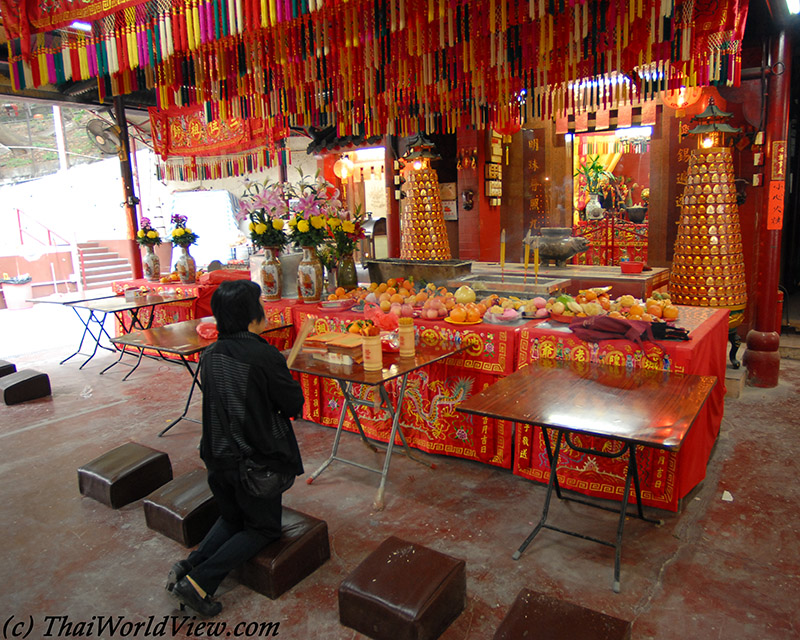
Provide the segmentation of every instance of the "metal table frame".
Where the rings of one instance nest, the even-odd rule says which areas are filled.
[[[504,419],[541,428],[549,464],[549,475],[546,495],[539,522],[511,557],[517,561],[542,528],[615,548],[613,590],[618,593],[620,589],[620,562],[625,519],[630,516],[659,525],[664,521],[645,517],[643,509],[636,452],[638,446],[675,450],[679,448],[716,382],[717,378],[655,371],[656,375],[667,376],[659,383],[665,389],[658,401],[665,404],[665,397],[686,393],[688,399],[675,419],[675,432],[667,439],[653,433],[652,418],[638,423],[631,421],[638,429],[621,436],[618,429],[629,425],[617,425],[601,428],[596,425],[576,426],[542,421],[538,414],[548,416],[547,398],[554,403],[567,400],[557,395],[556,385],[560,385],[562,394],[574,393],[577,388],[584,394],[603,388],[592,381],[591,371],[587,376],[573,375],[576,381],[584,377],[590,381],[586,387],[569,387],[571,381],[566,377],[545,378],[554,367],[538,367],[539,363],[531,363],[464,402],[457,409],[461,412]],[[619,509],[574,497],[562,495],[557,474],[558,461],[563,441],[580,453],[608,458],[618,458],[628,453],[629,457],[626,469],[624,491]],[[560,500],[571,501],[619,514],[615,540],[610,541],[551,525],[547,523],[553,490]],[[575,434],[598,436],[622,445],[619,450],[611,452],[578,445],[572,440]],[[653,374],[639,369],[625,373],[629,386],[609,397],[622,405],[626,404],[626,393],[636,389],[635,377]],[[628,513],[629,494],[633,480],[637,513]],[[555,447],[552,446],[549,429],[557,431]],[[556,368],[568,369],[570,363],[558,362]],[[589,365],[595,371],[603,370],[600,366]],[[635,396],[629,396],[627,402],[634,403]],[[543,403],[540,411],[536,403]]]
[[[336,380],[343,395],[344,401],[340,413],[331,454],[313,474],[305,481],[310,485],[335,460],[380,475],[380,483],[372,505],[375,510],[382,510],[385,505],[385,488],[392,457],[395,447],[395,438],[399,436],[403,452],[409,459],[435,469],[435,464],[423,460],[414,456],[406,440],[400,421],[401,410],[406,391],[409,374],[432,363],[454,355],[467,348],[466,344],[451,343],[439,351],[435,357],[420,363],[410,359],[402,359],[395,354],[384,354],[384,370],[375,372],[365,372],[361,364],[351,365],[349,375],[337,375],[337,365],[330,365],[327,371],[310,370],[296,363],[289,370],[314,375],[319,375]],[[385,450],[385,458],[381,468],[371,467],[338,455],[339,446],[345,419],[348,409],[352,415],[361,439],[372,451]],[[356,411],[356,406],[364,406],[384,409],[391,418],[391,428],[388,443],[374,443],[366,436]],[[354,383],[378,388],[381,400],[380,406],[376,407],[375,403],[356,397],[352,391]],[[398,378],[400,387],[395,405],[393,405],[385,384]],[[403,367],[394,373],[389,372],[387,359],[393,359],[393,366]],[[418,347],[418,352],[424,351],[425,347]],[[299,360],[310,356],[301,354]],[[321,361],[319,366],[326,366]]]

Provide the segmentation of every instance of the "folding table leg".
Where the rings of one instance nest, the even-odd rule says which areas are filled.
[[[195,386],[196,386],[202,390],[200,383],[198,380],[198,376],[200,368],[200,364],[198,363],[194,371],[192,378],[192,382],[185,406],[182,414],[163,429],[157,436],[161,437],[175,425],[182,420],[186,420],[192,422],[199,423],[199,421],[186,417],[190,406]],[[189,368],[188,362],[181,356],[182,360],[184,360],[184,364]]]
[[[552,494],[557,481],[556,476],[557,472],[556,465],[551,463],[550,468],[550,474],[546,496],[541,518],[539,522],[533,530],[518,549],[512,556],[512,559],[518,560],[531,542],[544,526],[547,519]],[[557,436],[555,448],[551,460],[558,460],[563,434],[560,429]]]

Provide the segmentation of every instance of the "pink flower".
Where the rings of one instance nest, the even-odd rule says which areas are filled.
[[[316,194],[309,192],[299,198],[298,206],[298,210],[302,212],[303,218],[308,219],[314,215],[319,215],[321,211],[320,205],[316,198]]]

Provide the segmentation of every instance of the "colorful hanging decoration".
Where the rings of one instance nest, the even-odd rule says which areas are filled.
[[[739,84],[741,43],[747,11],[747,0],[722,0],[712,3],[689,0],[570,0],[473,0],[85,0],[79,3],[66,0],[0,0],[0,7],[8,37],[10,75],[15,89],[96,78],[101,96],[123,94],[143,89],[155,90],[159,108],[202,106],[207,120],[285,117],[287,126],[336,127],[337,136],[410,135],[417,131],[454,132],[458,127],[513,127],[511,120],[567,114],[655,97],[658,92],[712,84]],[[65,27],[77,18],[90,22],[91,32],[45,31]]]

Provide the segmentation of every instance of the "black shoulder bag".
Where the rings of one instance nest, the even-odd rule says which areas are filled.
[[[294,484],[295,474],[286,474],[275,471],[245,456],[238,443],[233,436],[229,421],[225,411],[222,407],[218,393],[214,384],[210,384],[213,396],[212,402],[215,412],[221,423],[229,440],[237,452],[237,457],[239,477],[241,483],[246,492],[252,496],[260,498],[275,498],[287,490]],[[273,410],[272,420],[276,421],[276,415]]]

